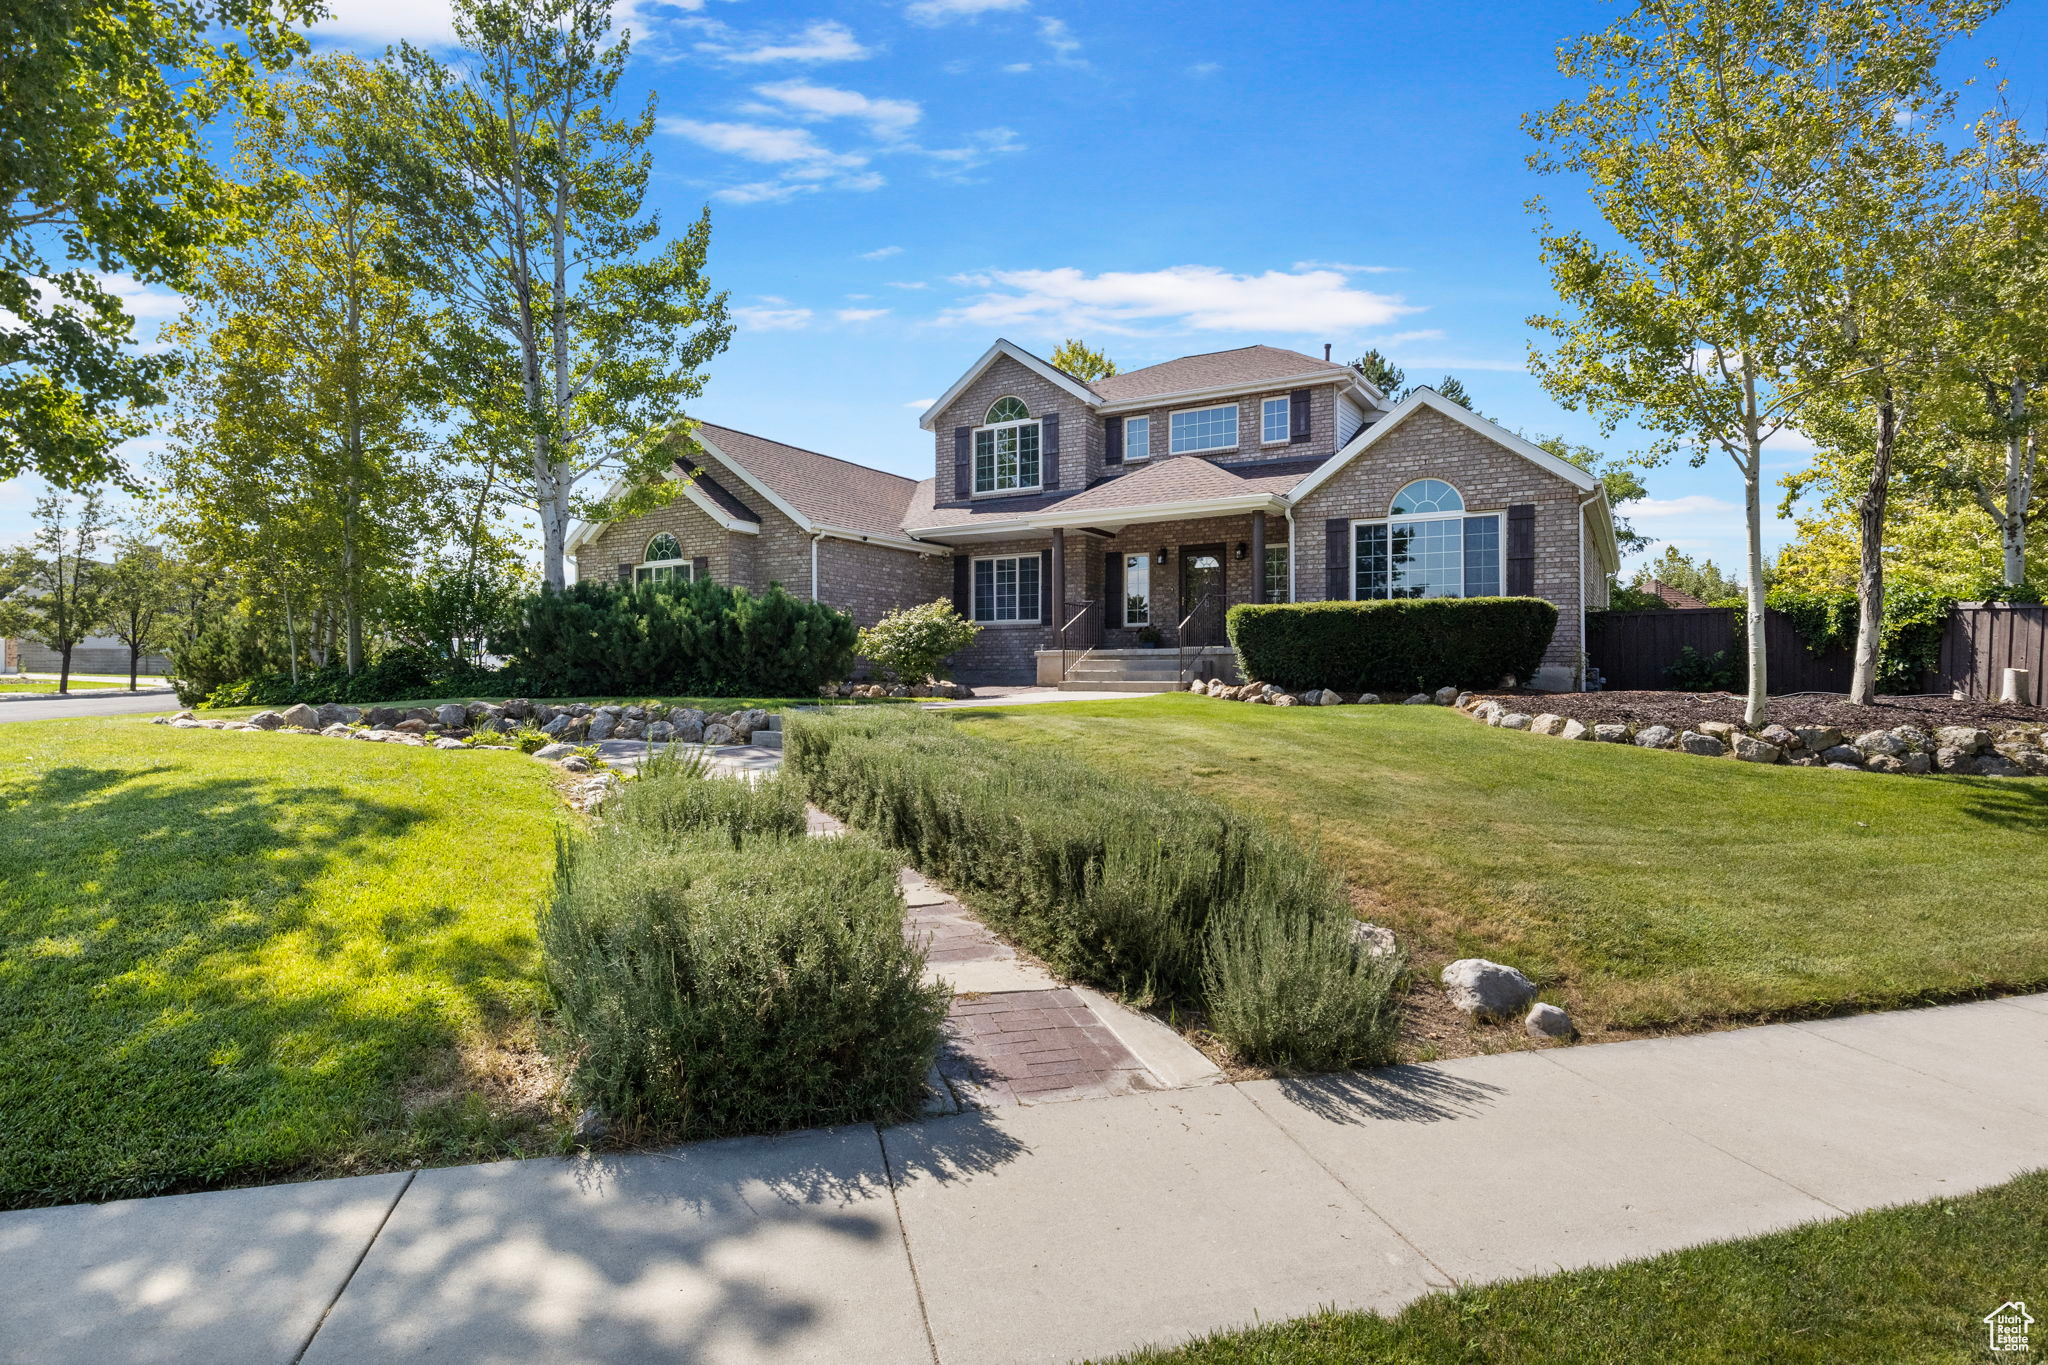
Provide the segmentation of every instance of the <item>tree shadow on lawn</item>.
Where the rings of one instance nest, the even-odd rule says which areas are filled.
[[[402,903],[378,922],[337,887],[314,897],[307,888],[415,833],[431,811],[329,785],[230,777],[166,780],[167,767],[68,767],[0,787],[0,994],[9,1004],[0,1014],[0,1206],[161,1192],[289,1168],[404,1118],[397,1091],[424,1052],[453,1046],[464,1009],[485,1010],[531,978],[531,945],[448,930],[464,916],[459,906]],[[436,989],[393,995],[391,977],[420,974]]]
[[[1963,788],[1968,795],[1961,805],[1963,813],[1975,819],[2008,828],[2048,833],[2048,778],[1944,777],[1937,780]]]

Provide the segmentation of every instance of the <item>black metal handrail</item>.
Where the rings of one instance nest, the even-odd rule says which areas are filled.
[[[1093,598],[1082,603],[1079,610],[1059,627],[1058,637],[1061,660],[1060,679],[1065,682],[1071,669],[1067,656],[1068,652],[1066,641],[1067,631],[1078,621],[1087,615],[1097,604]],[[1084,660],[1097,645],[1091,643],[1082,653],[1080,660],[1074,660],[1075,665]],[[1074,606],[1072,602],[1063,605]]]
[[[1176,675],[1180,688],[1184,690],[1188,680],[1185,673],[1186,626],[1203,609],[1214,594],[1206,591],[1186,616],[1182,618],[1176,629],[1177,671]]]

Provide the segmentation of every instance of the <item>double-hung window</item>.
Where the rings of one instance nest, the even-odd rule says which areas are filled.
[[[1268,545],[1262,567],[1264,594],[1264,601],[1268,603],[1285,603],[1291,600],[1289,576],[1289,551],[1286,545]]]
[[[1125,417],[1123,430],[1124,458],[1126,462],[1148,460],[1151,452],[1150,416]]]
[[[1502,523],[1500,513],[1467,515],[1461,495],[1441,479],[1422,479],[1405,486],[1393,500],[1387,519],[1354,523],[1354,597],[1364,599],[1495,596],[1501,592]]]
[[[1289,396],[1265,398],[1261,404],[1261,439],[1263,444],[1289,443],[1292,435],[1292,401]]]
[[[663,532],[651,538],[646,548],[643,561],[634,567],[633,581],[637,583],[675,578],[686,580],[691,578],[691,567],[678,540],[671,534]]]
[[[1040,619],[1041,559],[1037,554],[976,558],[972,563],[973,620],[984,623],[1038,623]]]
[[[1151,624],[1151,591],[1150,578],[1151,560],[1148,554],[1141,553],[1124,556],[1124,607],[1123,624],[1128,627],[1141,627]]]
[[[1040,422],[1030,417],[1025,403],[1013,396],[1002,397],[989,408],[984,425],[973,434],[973,491],[978,494],[1035,490],[1041,486]]]
[[[1213,407],[1176,411],[1170,415],[1170,454],[1183,454],[1235,448],[1238,444],[1238,406],[1234,403]]]

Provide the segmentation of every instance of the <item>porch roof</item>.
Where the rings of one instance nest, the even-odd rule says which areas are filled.
[[[944,540],[1029,535],[1058,528],[1115,527],[1257,512],[1284,513],[1287,492],[1321,463],[1313,459],[1260,462],[1232,467],[1193,457],[1173,457],[1098,482],[1074,493],[987,500],[966,506],[934,507],[932,480],[921,483],[904,520],[907,532],[915,537]]]

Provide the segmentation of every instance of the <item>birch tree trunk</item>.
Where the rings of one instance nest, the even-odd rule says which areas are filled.
[[[1879,400],[1871,470],[1858,507],[1859,536],[1858,623],[1848,701],[1856,705],[1870,705],[1875,701],[1884,605],[1884,582],[1882,552],[1893,457],[1898,431],[1898,412],[1892,388],[1887,384]]]
[[[1766,724],[1768,690],[1764,562],[1762,542],[1762,498],[1760,480],[1763,441],[1753,358],[1745,354],[1742,359],[1744,402],[1743,410],[1745,450],[1741,465],[1745,488],[1745,519],[1747,548],[1746,647],[1748,680],[1744,716],[1745,726],[1755,728]]]

